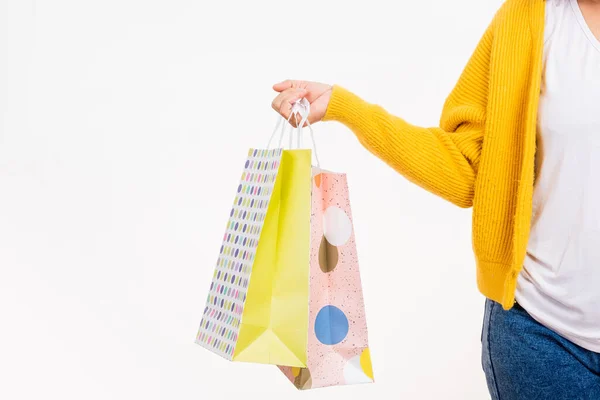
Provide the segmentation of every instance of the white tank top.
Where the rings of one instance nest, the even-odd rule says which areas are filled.
[[[576,0],[547,0],[542,85],[538,117],[536,167],[536,177],[533,198],[533,211],[530,236],[523,268],[518,278],[516,299],[534,319],[571,341],[591,351],[600,352],[600,43],[587,24]]]

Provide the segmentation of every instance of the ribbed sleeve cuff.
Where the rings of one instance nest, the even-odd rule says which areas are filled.
[[[324,121],[333,120],[340,122],[352,129],[356,133],[363,131],[366,127],[370,125],[370,114],[366,110],[369,106],[369,104],[353,93],[338,85],[333,85],[331,96],[326,112],[322,120]]]

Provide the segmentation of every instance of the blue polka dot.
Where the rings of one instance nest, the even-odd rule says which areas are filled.
[[[318,340],[325,345],[334,345],[344,340],[348,333],[349,329],[349,325],[348,320],[344,313],[339,308],[329,305],[322,308],[317,315],[315,322],[315,333]]]

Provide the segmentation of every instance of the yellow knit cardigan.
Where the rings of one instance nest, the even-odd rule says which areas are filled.
[[[518,275],[522,267],[530,231],[536,143],[536,125],[541,76],[544,17],[544,0],[506,0],[497,12],[479,42],[454,88],[445,101],[439,127],[426,128],[415,126],[388,112],[378,105],[369,103],[338,85],[334,85],[324,120],[337,120],[349,127],[365,147],[415,184],[463,208],[472,207],[472,245],[475,256],[478,288],[483,295],[501,304],[505,310],[512,308]]]

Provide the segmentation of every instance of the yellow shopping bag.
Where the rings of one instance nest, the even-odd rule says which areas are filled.
[[[285,150],[282,155],[281,165],[262,230],[252,272],[242,319],[240,332],[234,354],[233,360],[297,366],[304,366],[306,362],[306,353],[308,322],[308,288],[310,244],[306,239],[310,234],[310,205],[311,159],[310,150]]]
[[[308,323],[311,192],[311,150],[285,150],[250,149],[230,215],[200,326],[196,338],[196,343],[229,360],[299,367],[306,367],[306,356]]]

